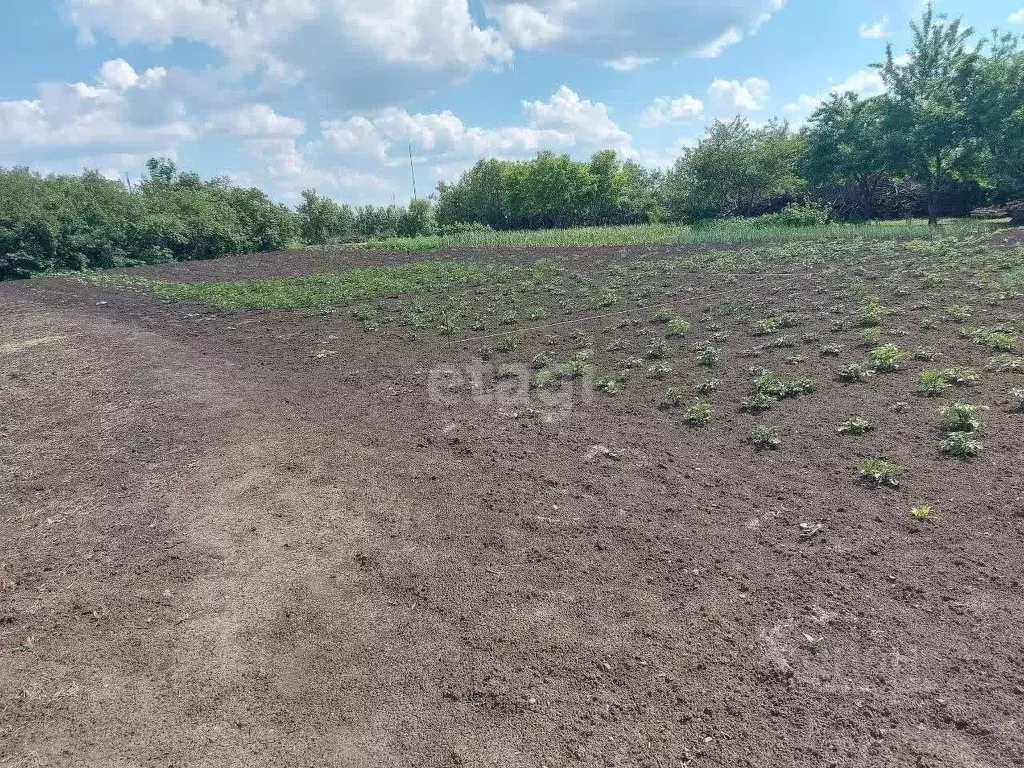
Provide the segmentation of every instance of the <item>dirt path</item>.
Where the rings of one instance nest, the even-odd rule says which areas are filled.
[[[574,411],[571,420],[525,420],[469,404],[442,406],[428,401],[425,370],[467,351],[363,334],[347,319],[284,313],[199,313],[144,297],[49,282],[1,287],[0,573],[0,765],[53,766],[909,766],[1024,766],[1020,716],[1024,693],[1020,559],[1024,478],[992,458],[944,477],[942,459],[918,467],[947,511],[941,526],[910,527],[901,495],[898,519],[876,490],[839,484],[849,459],[836,449],[834,417],[827,394],[782,414],[786,434],[821,451],[757,458],[736,452],[735,425],[688,432],[666,422],[654,403],[627,398]],[[990,456],[1022,456],[1008,414],[991,414]],[[818,518],[829,522],[823,535],[801,541],[798,523]],[[882,403],[899,399],[897,384],[879,381]],[[339,354],[319,361],[309,353],[327,345]],[[593,449],[613,445],[616,459]]]

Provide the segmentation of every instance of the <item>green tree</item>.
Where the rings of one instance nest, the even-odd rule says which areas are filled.
[[[860,219],[871,219],[875,213],[875,203],[879,189],[899,169],[904,149],[900,136],[888,130],[884,99],[862,99],[852,92],[843,94],[834,94],[814,112],[803,134],[806,149],[799,166],[800,172],[809,183],[820,190],[827,187],[850,187],[855,190]]]
[[[713,123],[696,146],[686,149],[666,178],[665,185],[665,203],[671,217],[682,220],[700,220],[729,215],[753,215],[773,200],[795,196],[804,184],[797,171],[797,164],[804,150],[803,140],[791,131],[786,123],[775,121],[755,130],[746,119],[738,118],[730,122]]]
[[[1024,53],[1020,49],[1020,40],[1015,35],[993,33],[991,54],[979,60],[975,78],[968,93],[972,132],[980,138],[987,153],[986,179],[995,189],[997,198],[1001,201],[1024,195]]]
[[[950,21],[936,15],[930,4],[919,22],[912,23],[913,45],[905,57],[895,57],[891,45],[887,49],[885,63],[877,65],[888,91],[886,99],[888,130],[904,137],[903,171],[911,178],[925,184],[929,223],[938,223],[940,186],[946,178],[965,178],[978,168],[981,145],[970,112],[969,88],[975,81],[980,58],[978,50],[969,44],[974,30],[962,26],[960,19]]]

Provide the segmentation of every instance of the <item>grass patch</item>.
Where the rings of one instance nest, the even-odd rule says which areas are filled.
[[[949,220],[933,228],[923,221],[825,225],[807,227],[765,226],[746,219],[730,219],[696,226],[662,224],[534,230],[487,231],[376,240],[363,244],[364,248],[389,251],[429,251],[458,246],[483,247],[556,247],[672,244],[679,245],[698,245],[806,240],[929,240],[939,237],[973,235],[992,231],[991,225],[971,220]]]
[[[342,272],[300,276],[261,278],[238,281],[202,283],[181,283],[134,278],[125,276],[91,275],[86,278],[92,282],[149,289],[162,298],[172,301],[196,301],[221,309],[269,309],[326,308],[375,297],[398,295],[447,288],[456,285],[472,285],[510,278],[539,277],[548,269],[542,265],[524,268],[446,260],[416,262],[400,265],[351,269]]]

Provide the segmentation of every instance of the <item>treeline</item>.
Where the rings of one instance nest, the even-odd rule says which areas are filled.
[[[696,146],[687,149],[667,173],[650,172],[609,152],[598,153],[587,163],[545,152],[529,162],[481,161],[453,184],[439,185],[436,210],[438,225],[477,221],[498,229],[633,223],[637,221],[696,221],[733,216],[755,216],[777,212],[794,203],[808,204],[841,219],[867,219],[927,215],[934,224],[940,215],[963,215],[984,203],[1002,203],[1024,195],[1024,58],[1018,37],[995,33],[980,42],[962,23],[937,17],[930,7],[913,27],[913,45],[907,57],[894,57],[891,48],[878,68],[887,93],[866,100],[853,93],[832,95],[798,132],[778,120],[756,128],[743,119],[711,125]]]
[[[364,206],[353,211],[309,192],[297,210],[274,202],[261,189],[236,187],[226,178],[203,179],[195,173],[179,171],[172,160],[155,158],[147,162],[148,174],[135,186],[88,171],[78,176],[62,175],[43,176],[26,168],[0,169],[0,280],[25,277],[38,273],[121,267],[162,262],[213,258],[227,254],[279,250],[305,242],[314,243],[343,236],[360,239],[426,231],[418,221],[429,214],[429,204],[415,203],[409,208]]]
[[[79,176],[42,176],[27,169],[0,170],[0,280],[48,272],[208,258],[230,253],[275,250],[299,243],[322,244],[399,236],[454,233],[480,228],[515,229],[667,222],[695,223],[723,217],[760,216],[768,223],[801,225],[836,219],[857,220],[927,215],[933,223],[942,215],[964,215],[980,205],[999,205],[1024,197],[1024,57],[1018,37],[996,33],[977,41],[971,28],[935,15],[930,7],[913,29],[913,43],[907,55],[896,57],[890,48],[879,70],[887,92],[868,100],[851,93],[832,95],[798,132],[779,120],[756,126],[742,119],[716,123],[666,171],[652,170],[605,150],[584,161],[544,151],[529,161],[481,160],[453,183],[440,183],[432,200],[415,200],[407,206],[348,206],[308,190],[295,210],[272,201],[263,191],[233,186],[226,177],[204,180],[163,158],[149,161],[147,176],[135,187],[89,171]]]

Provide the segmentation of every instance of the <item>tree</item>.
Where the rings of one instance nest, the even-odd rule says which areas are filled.
[[[868,219],[874,217],[879,189],[899,167],[903,149],[900,137],[888,130],[884,99],[862,99],[852,92],[833,95],[815,111],[803,133],[805,153],[800,162],[800,171],[810,184],[820,190],[830,187],[851,187],[855,190],[859,218]]]
[[[919,23],[912,23],[913,45],[906,57],[895,57],[891,45],[887,47],[885,63],[877,65],[888,92],[885,100],[888,122],[887,130],[901,135],[905,139],[904,171],[912,178],[923,183],[926,189],[929,224],[938,224],[940,184],[950,176],[965,177],[977,168],[981,143],[972,127],[968,93],[976,77],[980,54],[968,44],[974,30],[962,27],[960,19],[948,22],[929,5]]]
[[[666,178],[665,187],[665,203],[671,218],[683,220],[700,220],[729,215],[754,215],[773,200],[791,197],[799,192],[804,183],[797,172],[797,164],[803,152],[803,139],[791,132],[786,123],[774,121],[756,130],[742,117],[729,122],[713,123],[696,146],[686,149]]]
[[[968,92],[971,131],[980,138],[987,153],[986,181],[994,187],[997,199],[1004,200],[1024,195],[1024,53],[1020,50],[1018,38],[1012,35],[1000,35],[994,32],[991,54],[979,60],[974,79]]]

